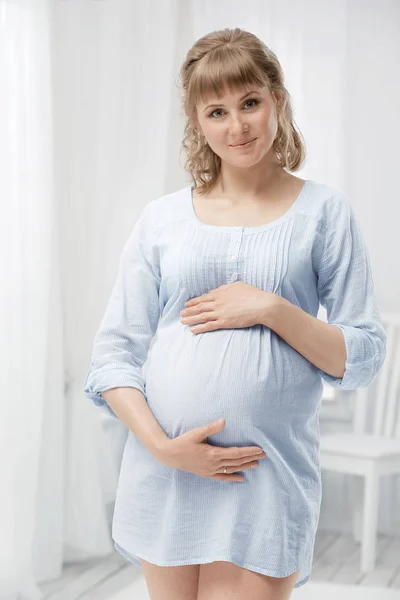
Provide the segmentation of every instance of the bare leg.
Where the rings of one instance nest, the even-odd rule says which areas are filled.
[[[199,572],[199,565],[169,566],[158,566],[148,562],[141,558],[140,561],[143,567],[145,579],[149,594],[150,600],[197,600]]]
[[[197,600],[289,600],[298,576],[299,571],[284,578],[278,578],[266,576],[258,573],[238,566],[230,562],[224,561],[217,561],[200,565],[200,571]]]

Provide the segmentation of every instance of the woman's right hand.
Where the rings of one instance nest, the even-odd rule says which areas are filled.
[[[206,442],[207,437],[217,433],[225,427],[225,419],[220,422],[216,421],[208,425],[191,430],[175,438],[169,440],[156,458],[164,465],[173,468],[179,469],[193,473],[203,477],[219,480],[244,481],[244,477],[240,475],[234,475],[235,472],[257,467],[259,459],[266,456],[262,449],[256,446],[242,447],[224,447],[212,446]],[[228,467],[225,475],[224,467]]]

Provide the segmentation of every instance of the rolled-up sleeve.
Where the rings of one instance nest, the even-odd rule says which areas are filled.
[[[145,207],[135,225],[131,234],[122,251],[119,266],[119,272],[106,307],[105,313],[95,336],[90,366],[85,379],[83,390],[87,397],[105,414],[117,418],[100,392],[117,387],[135,387],[145,394],[145,383],[142,374],[142,367],[146,359],[151,340],[156,331],[160,315],[159,302],[159,288],[160,280],[159,271],[155,264],[149,241],[148,207]]]
[[[369,386],[374,380],[383,365],[386,355],[386,333],[381,317],[376,297],[368,252],[357,220],[349,199],[344,195],[334,199],[327,208],[322,237],[322,245],[323,249],[318,270],[318,292],[320,304],[326,309],[328,323],[337,327],[343,332],[347,355],[344,376],[340,378],[334,377],[319,369],[320,375],[329,385],[349,390]]]

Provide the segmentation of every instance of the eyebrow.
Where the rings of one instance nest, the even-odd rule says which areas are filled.
[[[249,95],[252,94],[259,94],[259,92],[255,90],[254,91],[250,91],[240,98],[239,101],[241,101]],[[224,106],[224,104],[220,104],[211,104],[206,107],[203,112],[209,108],[211,107],[215,107]]]

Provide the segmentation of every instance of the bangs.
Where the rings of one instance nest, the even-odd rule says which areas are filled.
[[[188,95],[189,104],[193,106],[202,103],[206,103],[213,97],[221,98],[227,90],[232,93],[243,91],[244,93],[252,88],[258,88],[265,87],[268,83],[267,77],[252,60],[250,56],[239,49],[226,45],[210,51],[198,65],[192,75],[189,86]]]

